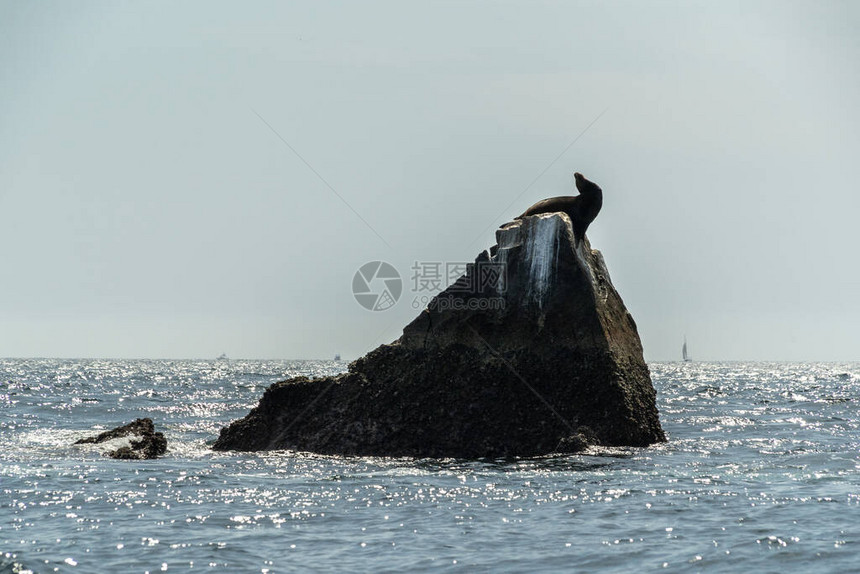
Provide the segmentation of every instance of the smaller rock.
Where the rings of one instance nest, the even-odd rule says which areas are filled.
[[[588,427],[581,427],[574,433],[564,437],[560,441],[555,451],[559,454],[576,454],[585,450],[590,446],[597,445],[601,443]]]
[[[135,460],[152,459],[164,454],[167,449],[167,441],[162,432],[155,432],[153,421],[149,418],[139,418],[128,424],[103,432],[96,436],[78,440],[74,444],[98,444],[125,437],[133,437],[128,445],[124,445],[114,450],[106,452],[106,456],[117,459]]]

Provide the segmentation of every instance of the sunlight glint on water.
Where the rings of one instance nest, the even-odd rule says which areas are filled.
[[[855,548],[860,540],[860,416],[860,364],[668,363],[651,365],[662,421],[670,442],[645,449],[596,449],[585,455],[510,461],[449,461],[328,457],[287,453],[214,453],[207,449],[222,425],[247,413],[271,382],[296,374],[332,374],[345,367],[335,362],[0,360],[0,572],[218,571],[401,570],[584,571],[613,570],[738,572],[769,571],[842,572],[856,568]],[[72,447],[72,441],[141,416],[150,416],[169,439],[169,455],[156,461],[129,462],[105,459],[96,446]]]

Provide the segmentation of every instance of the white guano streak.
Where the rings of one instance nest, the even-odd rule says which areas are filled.
[[[498,250],[493,260],[504,268],[507,264],[507,256],[510,249],[520,244],[520,238],[521,224],[509,227],[501,231],[498,240]],[[500,293],[504,293],[507,287],[505,283],[507,272],[505,271],[500,274],[496,284],[496,288]]]
[[[525,246],[527,259],[530,263],[528,297],[541,309],[553,278],[558,259],[559,237],[559,223],[563,222],[560,217],[553,215],[539,216],[531,220],[526,230]]]

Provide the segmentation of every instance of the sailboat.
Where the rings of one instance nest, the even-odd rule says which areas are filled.
[[[685,336],[684,341],[682,348],[682,358],[684,362],[691,362],[692,359],[688,353],[686,337]]]

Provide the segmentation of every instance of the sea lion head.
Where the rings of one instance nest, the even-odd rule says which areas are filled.
[[[597,192],[601,191],[599,186],[585,178],[581,173],[577,172],[574,175],[577,190],[581,193]]]

